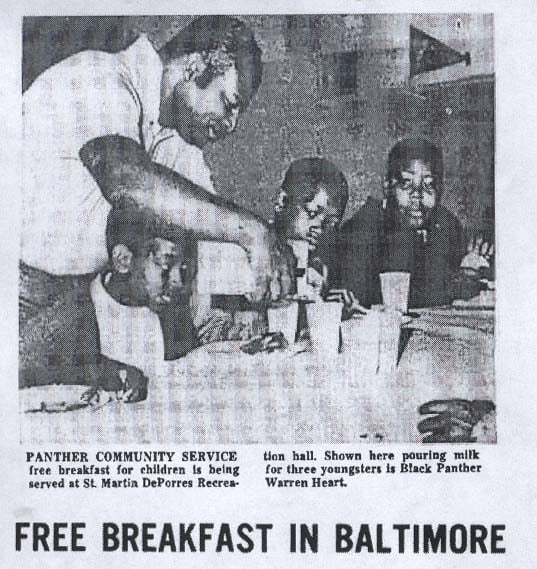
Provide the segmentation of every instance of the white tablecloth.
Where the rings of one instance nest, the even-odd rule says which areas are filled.
[[[392,441],[407,442],[419,440],[416,425],[420,418],[416,409],[424,402],[438,398],[494,399],[493,334],[474,327],[441,325],[415,330],[404,350],[397,368],[376,370],[376,366],[358,353],[343,353],[330,358],[308,353],[279,352],[250,355],[235,351],[221,352],[230,344],[209,346],[195,350],[179,361],[167,363],[164,374],[150,382],[148,400],[136,404],[109,403],[98,409],[87,408],[63,413],[24,413],[25,409],[39,407],[40,400],[76,400],[84,388],[69,386],[27,389],[21,392],[21,438],[23,442],[93,443],[97,444],[120,443],[344,443]]]

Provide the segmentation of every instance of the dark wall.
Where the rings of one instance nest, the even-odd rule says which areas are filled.
[[[272,214],[271,198],[276,191],[288,166],[293,160],[304,156],[321,155],[330,159],[343,171],[349,182],[351,193],[347,214],[352,214],[370,194],[380,197],[387,153],[398,138],[410,134],[427,135],[442,146],[445,156],[445,182],[444,203],[457,214],[468,230],[493,230],[494,201],[494,82],[492,73],[475,77],[460,65],[453,66],[453,76],[461,79],[430,84],[408,81],[408,24],[414,21],[411,15],[392,16],[371,14],[343,16],[246,16],[263,50],[264,66],[263,83],[235,134],[207,149],[206,154],[219,192],[268,217]],[[118,50],[132,42],[141,32],[146,32],[157,48],[191,20],[190,16],[156,17],[108,17],[97,20],[89,17],[49,18],[24,18],[23,87],[27,87],[36,76],[50,65],[84,48]],[[490,53],[492,31],[467,15],[469,30],[465,44],[459,37],[457,46],[472,51],[471,39],[479,29],[479,53]],[[447,33],[450,20],[439,16],[436,33]],[[491,64],[484,55],[479,70]]]
[[[443,201],[461,220],[466,228],[471,232],[483,232],[490,235],[494,234],[494,158],[495,136],[494,122],[495,108],[495,90],[494,79],[491,75],[469,79],[430,85],[424,91],[430,102],[430,112],[428,118],[429,135],[444,149],[445,176]]]

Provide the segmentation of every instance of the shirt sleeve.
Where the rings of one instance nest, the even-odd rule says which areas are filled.
[[[110,55],[92,56],[92,52],[85,52],[50,68],[32,84],[23,97],[23,145],[22,240],[21,259],[29,265],[54,274],[76,274],[93,272],[100,269],[106,259],[105,233],[106,221],[110,206],[79,158],[79,149],[92,138],[114,134],[128,137],[140,143],[139,125],[141,109],[134,90],[130,88],[128,82],[109,61]]]

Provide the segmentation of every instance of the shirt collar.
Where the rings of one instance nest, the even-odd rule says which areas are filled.
[[[102,275],[98,274],[90,286],[90,294],[95,308],[101,353],[111,359],[138,368],[148,377],[154,377],[162,371],[160,366],[164,360],[164,342],[159,317],[147,307],[137,307],[125,306],[119,303],[107,292],[101,279]]]
[[[154,314],[147,306],[128,306],[120,303],[111,296],[104,286],[103,281],[106,277],[106,274],[101,273],[96,276],[90,287],[91,291],[91,295],[94,302],[99,302],[100,306],[107,306],[108,315],[112,318],[117,317],[122,314],[130,319],[140,319],[150,317]]]

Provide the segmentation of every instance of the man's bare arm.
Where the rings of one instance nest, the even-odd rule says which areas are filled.
[[[274,250],[277,246],[275,236],[264,220],[249,211],[207,191],[170,169],[151,161],[144,149],[132,139],[112,135],[93,139],[86,143],[79,152],[82,162],[92,175],[107,200],[114,205],[126,205],[141,209],[154,219],[161,227],[163,237],[173,238],[174,229],[178,227],[192,232],[201,239],[225,241],[237,243],[246,250],[256,277],[256,291],[253,299],[260,300],[267,292],[275,270],[280,268],[273,266],[279,257]]]
[[[93,176],[106,199],[113,205],[124,204],[131,205],[152,212],[163,224],[164,231],[166,226],[177,226],[194,233],[201,238],[234,242],[246,248],[250,247],[253,239],[258,239],[268,232],[268,228],[264,220],[245,209],[207,191],[174,171],[151,160],[143,148],[131,138],[112,135],[93,139],[82,147],[79,154],[83,163]]]

